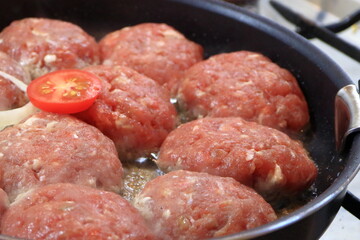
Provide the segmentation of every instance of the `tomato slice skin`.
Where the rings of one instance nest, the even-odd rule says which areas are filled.
[[[94,102],[100,93],[102,84],[101,83],[101,79],[92,73],[76,69],[70,69],[68,70],[59,70],[44,75],[32,81],[27,88],[27,92],[29,99],[33,105],[42,110],[49,112],[64,114],[69,114],[83,111],[89,108]]]

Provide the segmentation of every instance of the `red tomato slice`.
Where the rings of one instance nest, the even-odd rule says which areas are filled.
[[[59,70],[44,75],[32,81],[27,88],[27,93],[29,98],[33,105],[42,110],[55,113],[68,114],[84,111],[92,105],[99,94],[101,89],[101,80],[95,74],[80,70]]]

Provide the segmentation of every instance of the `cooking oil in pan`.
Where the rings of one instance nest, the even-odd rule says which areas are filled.
[[[147,182],[159,176],[164,174],[156,165],[154,161],[157,157],[157,154],[152,154],[147,157],[143,157],[139,158],[132,162],[126,163],[123,164],[124,171],[125,175],[124,180],[124,187],[121,193],[122,196],[129,201],[132,202],[136,195],[139,194],[144,187]],[[286,215],[296,210],[304,205],[316,196],[316,191],[312,188],[310,188],[301,194],[296,196],[288,197],[280,196],[273,200],[269,201],[279,217]]]
[[[156,154],[150,154],[150,156],[144,157],[139,158],[132,162],[123,163],[124,173],[124,184],[123,191],[120,193],[123,197],[131,202],[137,194],[139,194],[144,187],[147,182],[151,180],[160,175],[164,174],[156,165],[154,161],[156,158]]]

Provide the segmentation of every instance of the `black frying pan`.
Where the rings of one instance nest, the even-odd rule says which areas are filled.
[[[360,138],[356,134],[346,145],[344,151],[340,154],[336,151],[334,131],[334,100],[339,88],[352,83],[344,72],[332,61],[321,52],[302,38],[267,20],[229,4],[213,0],[103,0],[99,1],[93,0],[13,0],[0,3],[0,29],[6,26],[13,20],[32,16],[62,19],[77,24],[99,39],[105,34],[123,27],[144,22],[164,22],[175,27],[192,40],[204,46],[206,57],[217,53],[241,50],[247,50],[260,52],[272,59],[276,63],[292,72],[297,78],[308,102],[311,116],[311,130],[307,137],[306,146],[319,168],[319,175],[315,183],[316,197],[302,208],[276,221],[258,228],[226,237],[221,239],[247,239],[251,238],[262,239],[318,239],[330,224],[339,209],[346,192],[347,185],[359,169],[360,159]]]

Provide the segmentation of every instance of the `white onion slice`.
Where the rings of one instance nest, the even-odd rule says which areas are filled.
[[[8,110],[6,110],[0,111],[0,131],[6,127],[9,126],[16,124],[20,122],[34,113],[38,110],[31,102],[28,102],[27,104],[19,108]],[[8,74],[4,72],[0,71],[0,76],[1,76],[7,79],[13,83],[21,90],[26,93],[27,86],[26,84],[15,77]]]
[[[26,93],[27,86],[26,84],[15,77],[6,73],[2,71],[0,71],[0,76],[1,76],[7,79],[17,86],[19,89]]]
[[[9,110],[1,111],[0,112],[0,131],[6,127],[9,126],[16,124],[20,122],[34,113],[39,110],[30,102],[27,103],[27,104],[19,108]]]

